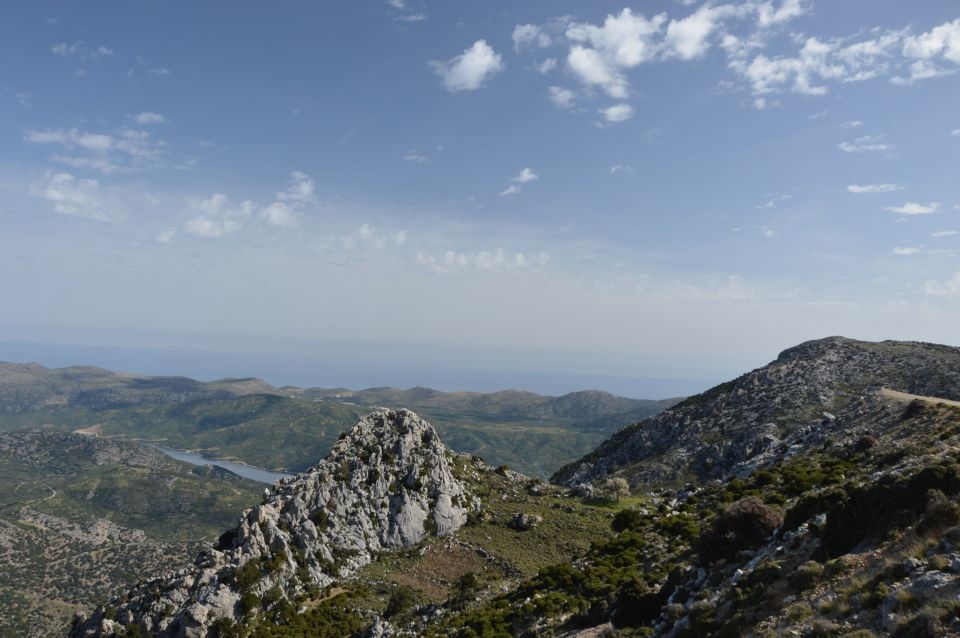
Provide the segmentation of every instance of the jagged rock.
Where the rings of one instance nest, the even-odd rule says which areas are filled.
[[[466,523],[468,512],[480,504],[451,473],[449,454],[432,427],[411,411],[379,410],[360,420],[316,466],[265,491],[263,503],[244,512],[236,529],[223,535],[217,546],[201,553],[192,568],[147,581],[124,597],[110,602],[116,618],[158,637],[204,638],[217,618],[236,619],[241,616],[240,601],[243,592],[260,596],[277,586],[284,597],[292,597],[312,586],[323,587],[370,562],[374,552],[414,545],[430,534],[449,535]],[[89,618],[77,623],[70,635],[77,637],[105,636],[120,628],[102,606]]]

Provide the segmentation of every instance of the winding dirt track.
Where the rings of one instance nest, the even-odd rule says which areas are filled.
[[[916,400],[932,405],[946,405],[960,408],[960,401],[911,394],[885,388],[880,390],[880,396],[891,399],[904,402],[910,402]]]

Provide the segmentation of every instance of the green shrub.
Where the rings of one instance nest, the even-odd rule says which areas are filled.
[[[811,587],[818,581],[824,570],[823,566],[819,563],[811,560],[804,563],[798,567],[790,577],[790,584],[794,591],[802,591]]]
[[[392,591],[385,610],[384,614],[386,618],[392,618],[401,614],[405,613],[414,607],[416,600],[415,592],[410,588],[402,585]]]

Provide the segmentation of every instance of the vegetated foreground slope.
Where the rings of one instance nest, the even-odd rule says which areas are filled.
[[[115,373],[97,368],[79,367],[50,370],[34,364],[0,364],[0,430],[25,429],[89,430],[105,435],[148,439],[171,447],[200,450],[209,455],[238,459],[250,465],[294,472],[307,468],[327,453],[338,435],[350,429],[362,413],[379,406],[404,406],[418,411],[431,420],[452,449],[480,455],[497,465],[505,464],[544,478],[560,466],[585,454],[621,426],[653,414],[676,402],[627,399],[596,391],[575,392],[561,397],[547,397],[528,392],[508,391],[487,394],[458,392],[448,393],[422,388],[407,390],[381,388],[359,391],[286,388],[277,389],[257,379],[230,379],[206,383],[180,377],[145,377]]]
[[[883,388],[950,399],[960,398],[960,349],[939,345],[907,342],[870,343],[837,337],[805,343],[785,351],[772,363],[680,403],[654,417],[625,428],[581,460],[564,467],[553,476],[554,481],[569,485],[613,474],[627,478],[634,485],[721,477],[732,472],[747,472],[789,450],[792,445],[812,431],[842,430],[858,422],[884,399],[878,393]]]
[[[263,486],[216,469],[184,465],[142,445],[59,432],[25,433],[0,433],[0,554],[0,636],[48,636],[62,634],[76,611],[91,609],[98,600],[147,572],[160,570],[184,558],[184,553],[213,538],[234,519],[237,510],[257,500]]]
[[[915,395],[951,398],[958,369],[954,349],[918,344],[870,344],[832,339],[789,350],[772,365],[767,382],[742,385],[736,415],[740,419],[763,403],[750,396],[754,387],[768,402],[783,394],[784,421],[798,420],[806,404],[811,423],[799,422],[787,445],[761,448],[677,489],[670,482],[640,488],[631,497],[616,497],[617,482],[597,473],[591,483],[564,489],[446,452],[424,426],[413,428],[421,441],[404,444],[403,419],[385,418],[383,427],[360,427],[362,435],[346,437],[326,463],[269,496],[189,570],[147,583],[104,607],[76,632],[206,636],[715,636],[960,636],[960,409],[931,400],[908,402],[879,387],[894,381]],[[450,489],[463,495],[466,517],[434,537],[429,524]],[[388,546],[383,541],[404,515],[412,522],[405,542]],[[357,548],[320,561],[330,547]],[[708,419],[727,424],[729,415],[717,408]],[[703,396],[724,396],[733,384],[725,384]],[[359,518],[351,518],[357,498],[363,499]],[[418,456],[447,462],[410,463]],[[173,596],[170,615],[161,600]],[[830,400],[840,408],[824,416]],[[791,374],[776,375],[789,362]]]

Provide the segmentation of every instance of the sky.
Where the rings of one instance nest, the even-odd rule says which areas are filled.
[[[435,0],[134,2],[10,1],[0,10],[0,358],[55,364],[92,363],[141,372],[217,376],[261,376],[272,382],[351,387],[390,385],[485,390],[514,387],[553,393],[596,387],[639,398],[691,393],[757,366],[800,341],[839,334],[862,339],[909,339],[960,345],[960,7],[949,1],[826,0],[439,2]]]

